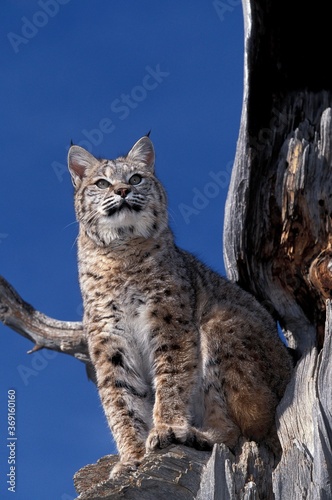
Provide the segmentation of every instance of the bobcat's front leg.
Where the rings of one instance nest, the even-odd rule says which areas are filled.
[[[112,335],[108,333],[102,333],[98,335],[89,335],[89,351],[96,370],[98,388],[104,411],[106,416],[118,449],[120,460],[112,470],[111,477],[115,477],[121,473],[136,469],[145,454],[145,443],[149,430],[152,425],[151,419],[152,413],[151,390],[145,382],[138,367],[133,363],[132,354],[133,349],[129,347],[127,341],[117,335]]]
[[[181,443],[201,449],[211,449],[211,443],[196,429],[191,426],[191,405],[193,398],[193,393],[197,386],[201,369],[198,332],[193,325],[181,318],[174,318],[170,315],[163,317],[164,325],[155,326],[152,332],[153,340],[155,399],[153,414],[153,428],[150,432],[146,442],[146,451],[151,451],[157,448],[164,448],[173,443]]]

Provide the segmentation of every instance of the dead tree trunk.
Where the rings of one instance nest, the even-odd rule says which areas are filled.
[[[115,482],[108,480],[109,469],[116,460],[115,456],[104,457],[96,464],[87,466],[75,475],[75,484],[81,500],[106,498],[150,499],[161,498],[212,500],[247,499],[331,499],[332,467],[332,364],[329,359],[332,345],[332,239],[330,235],[332,218],[332,76],[328,66],[330,41],[328,5],[319,0],[306,6],[298,0],[243,0],[245,27],[245,76],[242,118],[235,162],[226,207],[224,238],[225,265],[229,278],[256,296],[271,312],[282,328],[290,346],[297,352],[298,362],[291,382],[277,412],[277,421],[282,453],[279,463],[265,445],[241,441],[234,457],[225,446],[216,446],[212,454],[176,446],[148,456],[137,472]],[[81,324],[53,320],[40,313],[24,302],[5,280],[0,279],[0,320],[35,343],[35,349],[47,348],[73,355],[85,364],[92,379],[94,374]]]
[[[300,359],[283,401],[278,410],[279,435],[283,450],[282,459],[273,474],[273,489],[276,499],[310,499],[331,498],[332,468],[332,416],[331,385],[332,365],[330,361],[332,322],[330,299],[332,295],[332,241],[331,232],[332,210],[332,76],[326,64],[329,52],[327,5],[319,2],[304,8],[304,3],[272,0],[244,0],[246,48],[245,53],[245,89],[240,133],[226,209],[224,240],[225,263],[228,276],[254,295],[270,310],[281,325],[290,346],[297,350]]]

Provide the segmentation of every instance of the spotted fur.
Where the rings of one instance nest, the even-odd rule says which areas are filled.
[[[215,273],[194,257],[176,246],[168,223],[165,191],[154,174],[154,149],[149,137],[142,137],[126,156],[111,160],[99,160],[79,146],[71,146],[69,153],[69,167],[75,188],[75,208],[79,223],[78,254],[80,283],[84,304],[84,327],[87,335],[90,355],[96,371],[99,394],[120,455],[120,461],[113,471],[113,476],[138,465],[145,452],[177,442],[201,449],[210,449],[215,441],[233,447],[241,434],[259,441],[268,435],[273,427],[275,408],[290,377],[291,365],[288,355],[278,337],[275,325],[267,312],[253,297]]]

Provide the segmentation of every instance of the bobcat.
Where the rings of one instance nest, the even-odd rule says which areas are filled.
[[[211,449],[214,443],[223,443],[233,448],[241,434],[256,441],[265,438],[273,431],[275,407],[283,394],[291,372],[291,361],[286,349],[278,337],[276,326],[267,311],[249,294],[211,270],[189,253],[178,248],[168,225],[166,196],[163,187],[154,174],[155,153],[149,136],[143,136],[126,155],[113,160],[97,159],[81,147],[71,146],[68,157],[69,168],[75,189],[75,209],[79,224],[78,253],[79,276],[84,305],[84,323],[91,359],[95,368],[99,393],[107,419],[118,448],[120,459],[112,471],[112,477],[137,467],[145,453],[175,443],[180,443],[200,449]]]

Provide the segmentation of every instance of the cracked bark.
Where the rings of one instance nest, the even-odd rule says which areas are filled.
[[[328,382],[331,378],[331,305],[332,275],[331,271],[332,161],[331,141],[332,133],[332,77],[324,62],[328,56],[328,31],[326,6],[321,1],[312,9],[303,9],[300,2],[250,0],[243,3],[246,23],[246,62],[244,101],[237,151],[226,206],[224,236],[224,256],[228,277],[253,294],[269,309],[281,326],[290,346],[295,349],[299,358],[292,380],[277,411],[278,432],[283,451],[280,463],[272,474],[273,493],[276,499],[331,498],[332,468],[331,438],[332,404]],[[310,40],[303,33],[310,33]]]

